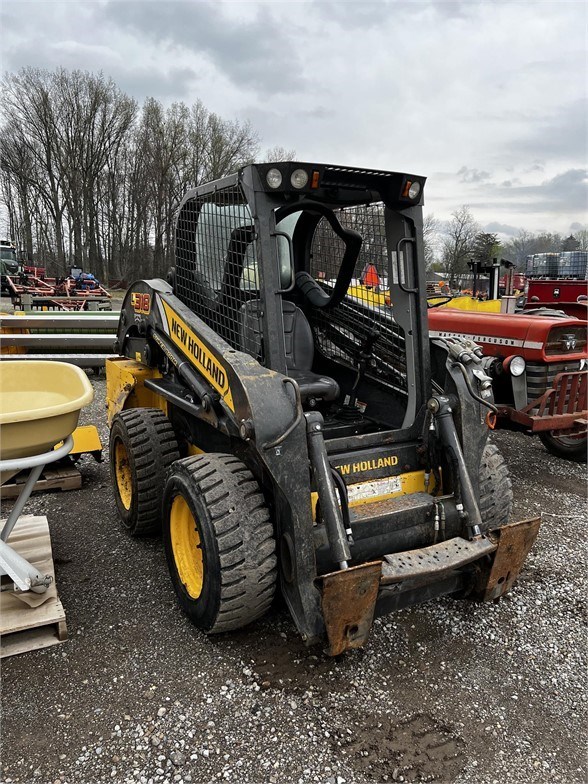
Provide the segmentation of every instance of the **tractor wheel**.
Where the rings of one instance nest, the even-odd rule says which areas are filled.
[[[513,497],[511,480],[504,458],[496,446],[492,444],[487,444],[484,449],[480,466],[479,482],[480,490],[479,505],[484,531],[493,530],[508,523],[512,508]]]
[[[557,436],[550,432],[539,433],[539,438],[548,451],[554,455],[566,459],[579,462],[587,462],[587,435],[573,436],[567,436],[563,435]]]
[[[137,408],[122,411],[114,417],[110,433],[109,451],[112,480],[117,508],[123,525],[133,537],[160,533],[161,525],[161,501],[168,470],[172,464],[179,456],[177,441],[171,423],[160,409]]]
[[[165,488],[163,503],[163,538],[170,575],[181,606],[196,626],[207,633],[219,633],[241,628],[262,616],[271,605],[277,577],[274,530],[258,484],[246,466],[233,456],[222,454],[203,454],[179,460],[173,466]]]

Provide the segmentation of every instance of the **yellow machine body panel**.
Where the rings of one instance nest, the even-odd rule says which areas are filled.
[[[355,298],[362,302],[362,304],[375,309],[379,309],[390,305],[390,298],[389,291],[380,291],[361,285],[355,285],[348,288],[348,296]]]
[[[394,498],[418,492],[423,492],[427,490],[424,470],[420,470],[389,477],[385,477],[347,485],[349,507],[353,508]],[[316,520],[316,509],[318,494],[313,491],[311,498],[313,520]]]
[[[107,386],[106,393],[108,422],[109,426],[116,414],[123,410],[131,408],[156,408],[162,410],[167,416],[167,402],[162,396],[144,387],[144,381],[148,379],[162,378],[157,369],[151,368],[135,360],[124,358],[114,358],[106,361],[106,372]]]
[[[501,313],[501,300],[497,299],[493,300],[482,300],[469,296],[462,297],[456,297],[445,304],[438,306],[444,308],[457,309],[466,311],[482,313]],[[444,297],[438,298],[428,298],[428,302],[433,305],[438,302],[443,302]]]
[[[103,447],[97,428],[93,425],[77,427],[73,434],[74,445],[71,453],[76,454],[91,453],[101,451]]]
[[[103,447],[98,430],[94,425],[78,426],[72,433],[73,442],[73,446],[69,454],[71,456],[78,456],[84,454],[93,454],[97,455],[101,454]],[[54,447],[55,450],[64,444],[63,440]]]

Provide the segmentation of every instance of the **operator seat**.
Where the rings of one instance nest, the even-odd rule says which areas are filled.
[[[282,307],[287,375],[298,383],[302,402],[321,400],[330,402],[339,396],[339,386],[334,379],[315,373],[311,370],[314,357],[314,341],[311,328],[304,314],[294,303],[283,300]],[[262,300],[251,300],[243,305],[240,310],[240,343],[242,350],[259,360],[262,354]]]

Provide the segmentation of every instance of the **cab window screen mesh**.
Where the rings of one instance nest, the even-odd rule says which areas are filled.
[[[262,310],[260,298],[260,285],[255,246],[253,222],[249,208],[239,187],[235,186],[191,199],[184,204],[179,215],[176,234],[176,293],[179,299],[234,348],[247,351],[262,360]]]
[[[318,347],[330,359],[356,367],[367,340],[377,331],[378,336],[373,345],[375,365],[369,368],[367,375],[377,378],[387,385],[405,394],[407,389],[405,344],[403,332],[394,320],[388,282],[393,280],[394,272],[391,268],[386,239],[384,207],[382,203],[343,209],[334,213],[342,226],[357,231],[363,240],[351,282],[341,303],[332,308],[321,309],[313,308],[311,316],[313,329]],[[310,273],[328,294],[332,292],[339,272],[345,248],[343,241],[336,235],[326,219],[322,218],[315,229],[311,247]]]

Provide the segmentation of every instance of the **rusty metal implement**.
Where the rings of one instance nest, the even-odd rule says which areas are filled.
[[[335,656],[349,649],[363,647],[366,642],[372,625],[376,600],[380,583],[382,562],[378,561],[364,564],[324,575],[322,579],[322,608],[329,644],[328,655]]]
[[[485,582],[483,580],[476,598],[482,601],[496,600],[511,589],[521,570],[524,562],[537,537],[541,521],[540,516],[507,525],[491,533],[497,540],[498,546]]]

